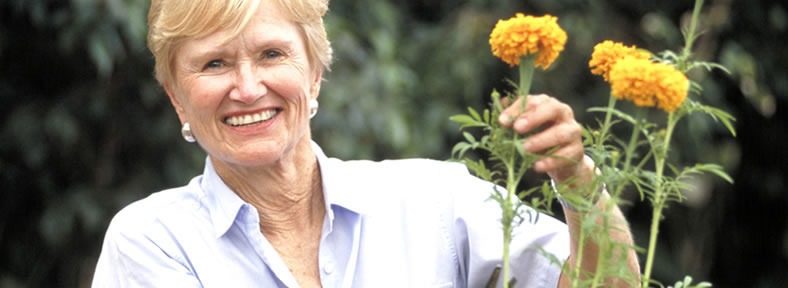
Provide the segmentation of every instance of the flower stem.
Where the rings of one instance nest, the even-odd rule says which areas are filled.
[[[524,56],[520,56],[519,71],[520,75],[518,95],[523,98],[521,105],[521,113],[524,111],[526,102],[525,100],[530,91],[533,76],[535,68],[534,66],[536,54],[529,54]]]
[[[614,109],[616,102],[616,98],[610,94],[608,106],[608,110],[605,116],[605,120],[600,132],[599,138],[597,139],[596,146],[597,151],[601,151],[604,147],[604,140],[608,131],[609,130],[612,116],[612,110]]]
[[[507,176],[507,195],[502,204],[503,215],[502,219],[504,244],[503,242],[503,256],[502,254],[503,262],[503,287],[508,288],[510,276],[510,259],[509,255],[512,227],[512,221],[514,217],[514,211],[512,203],[513,196],[515,198],[517,185],[515,177],[514,158],[510,163],[506,163],[508,175]],[[516,157],[513,153],[512,158]],[[515,141],[516,139],[516,132],[515,134]]]
[[[695,31],[697,26],[697,22],[700,12],[702,6],[704,1],[702,0],[696,0],[692,15],[690,26],[688,32],[687,30],[687,35],[686,44],[683,51],[683,54],[688,56],[691,52],[692,45],[695,39]]]
[[[689,29],[686,33],[685,46],[679,59],[677,64],[680,71],[686,73],[688,69],[688,59],[690,58],[694,41],[696,37],[696,33],[697,24],[700,12],[703,5],[704,0],[696,0],[692,15]]]
[[[582,226],[579,230],[580,233],[578,241],[577,255],[575,263],[575,268],[573,272],[574,275],[571,286],[573,288],[579,287],[578,286],[580,279],[581,266],[583,255],[584,248],[586,239],[586,231]]]
[[[656,245],[657,237],[659,230],[659,224],[661,215],[662,207],[661,202],[653,207],[651,228],[650,233],[649,243],[647,255],[646,268],[645,266],[643,281],[641,287],[647,288],[650,281],[650,276],[652,268]]]
[[[510,260],[509,254],[511,238],[511,232],[512,228],[511,225],[506,225],[503,230],[504,235],[503,260],[503,275],[502,279],[504,288],[508,288],[509,284],[510,275]]]
[[[652,269],[658,233],[659,233],[659,225],[662,215],[662,210],[666,201],[667,196],[664,190],[662,177],[664,170],[664,165],[668,157],[667,153],[671,137],[678,120],[675,116],[675,112],[668,113],[668,122],[666,135],[661,146],[661,150],[654,154],[656,167],[656,180],[654,194],[652,201],[653,206],[652,219],[647,257],[642,287],[647,288],[649,282]]]
[[[668,123],[666,135],[663,142],[662,151],[655,151],[654,155],[656,167],[656,179],[654,195],[652,200],[653,208],[649,244],[647,252],[647,257],[643,280],[642,287],[647,288],[650,280],[659,229],[659,225],[662,215],[662,210],[666,201],[667,196],[662,185],[662,178],[669,145],[672,134],[679,117],[675,117],[675,112],[668,113]],[[685,46],[679,59],[678,67],[681,72],[686,73],[688,69],[687,63],[690,56],[695,38],[695,32],[701,8],[703,5],[704,0],[696,0],[693,10],[690,26],[686,34]]]
[[[640,134],[641,124],[643,118],[646,110],[641,108],[636,110],[635,115],[633,128],[631,137],[625,152],[625,159],[624,166],[622,172],[624,173],[628,173],[631,167],[631,161],[636,148],[639,134]],[[617,183],[615,191],[612,197],[619,197],[622,192],[624,187],[626,183]]]
[[[599,287],[603,272],[604,268],[604,262],[609,260],[609,246],[606,242],[607,239],[601,239],[600,243],[597,243],[600,251],[599,256],[597,259],[596,270],[592,283],[590,287],[594,288]]]
[[[503,253],[502,257],[503,263],[502,276],[503,282],[503,287],[508,288],[510,280],[510,259],[509,255],[512,227],[512,222],[515,212],[513,207],[512,200],[516,195],[517,186],[519,181],[515,176],[515,168],[517,153],[514,145],[519,145],[519,135],[513,132],[512,139],[512,150],[510,162],[506,163],[507,171],[507,194],[502,204],[502,209],[503,215],[502,219],[503,229]],[[521,104],[520,113],[524,112],[528,93],[530,88],[534,70],[535,55],[520,56],[520,63],[519,67],[520,77],[518,97],[522,99]]]
[[[624,172],[628,172],[630,168],[631,164],[631,160],[633,156],[635,148],[636,148],[637,144],[638,137],[640,133],[642,119],[643,119],[646,109],[637,109],[635,117],[635,122],[630,140],[626,152],[626,156],[624,164]]]

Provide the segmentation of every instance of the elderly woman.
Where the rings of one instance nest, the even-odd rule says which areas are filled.
[[[155,57],[156,76],[169,97],[183,126],[182,133],[187,142],[197,142],[208,154],[203,174],[182,187],[163,191],[127,206],[114,217],[107,232],[94,277],[95,287],[482,287],[501,259],[500,207],[487,199],[491,185],[470,175],[462,165],[428,160],[346,161],[328,158],[311,139],[310,118],[317,112],[322,73],[331,63],[331,50],[322,21],[328,0],[153,0],[149,14],[148,46]],[[579,161],[541,160],[535,168],[559,182],[572,178],[588,179],[594,164],[584,159],[579,127],[570,108],[549,96],[532,96],[523,114],[511,108],[501,120],[520,134],[541,126],[543,131],[533,136],[524,149],[537,152],[560,145],[559,154]],[[578,225],[570,216],[568,225],[543,216],[537,223],[523,223],[515,232],[512,270],[520,287],[555,287],[563,280],[560,266],[527,249],[540,247],[560,259],[573,259],[577,245],[572,235]],[[593,270],[597,251],[595,245],[586,245],[583,268]],[[632,243],[627,229],[610,232],[616,240]],[[630,253],[630,267],[637,272],[637,259]],[[604,205],[608,198],[604,193],[597,205]],[[574,216],[569,206],[564,213]]]

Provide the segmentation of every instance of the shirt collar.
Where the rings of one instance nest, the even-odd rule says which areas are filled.
[[[365,214],[364,196],[369,194],[359,190],[360,185],[356,185],[363,176],[353,172],[347,162],[334,158],[328,158],[320,147],[314,142],[311,143],[318,162],[320,169],[324,199],[330,219],[333,219],[333,211],[332,206],[338,206],[358,214]]]
[[[246,204],[239,196],[228,187],[215,171],[209,155],[206,159],[206,162],[203,174],[203,180],[201,183],[201,188],[207,196],[207,204],[215,232],[215,236],[218,238],[225,234],[230,228],[244,204]]]
[[[363,196],[368,193],[360,193],[353,183],[357,183],[361,176],[349,170],[345,162],[335,158],[328,158],[316,143],[312,141],[312,147],[320,168],[325,205],[330,225],[332,225],[334,217],[333,207],[337,206],[358,214],[364,214]],[[206,202],[217,238],[222,236],[227,232],[234,222],[243,205],[247,203],[228,187],[215,171],[209,155],[206,159],[201,187],[206,195]]]

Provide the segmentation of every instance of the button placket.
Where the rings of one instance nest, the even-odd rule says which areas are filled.
[[[325,262],[323,266],[323,271],[324,273],[329,275],[333,273],[335,270],[335,266],[333,262],[334,261],[329,260]]]
[[[333,235],[332,231],[328,231],[322,241],[319,253],[319,267],[321,274],[324,286],[331,286],[335,284],[334,282],[336,277],[335,272],[336,268],[335,261],[333,260],[335,256],[332,249],[328,249],[330,245]]]

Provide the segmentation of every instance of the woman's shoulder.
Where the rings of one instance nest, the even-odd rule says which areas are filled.
[[[107,231],[108,237],[111,233],[124,237],[131,237],[144,236],[156,231],[167,230],[175,226],[179,225],[178,222],[190,221],[195,221],[195,212],[199,211],[201,206],[200,201],[199,185],[197,181],[198,176],[187,185],[155,192],[144,198],[133,202],[127,205],[114,215],[110,223],[110,226]]]
[[[388,202],[403,201],[409,203],[413,201],[428,202],[437,202],[448,204],[461,198],[486,199],[489,195],[488,191],[492,187],[491,183],[484,181],[471,174],[463,163],[442,161],[418,158],[420,159],[406,159],[375,161],[362,160],[348,161],[337,160],[337,165],[332,165],[331,181],[349,189],[344,189],[345,193],[354,193],[356,197],[363,199],[384,199]]]
[[[410,159],[400,159],[376,161],[364,160],[341,161],[342,165],[340,167],[344,170],[351,171],[356,175],[363,175],[368,178],[379,180],[379,178],[392,179],[412,179],[427,178],[437,180],[441,177],[461,177],[470,176],[466,167],[461,163],[444,161],[422,158],[412,158]]]
[[[199,177],[195,177],[188,185],[156,192],[143,199],[138,200],[122,208],[112,219],[106,232],[95,274],[103,280],[112,282],[128,278],[130,272],[141,278],[154,277],[144,281],[161,282],[161,275],[173,272],[194,275],[186,252],[187,248],[200,247],[200,239],[211,239],[212,230],[205,229],[208,222],[201,203]],[[199,249],[190,249],[190,251],[199,251]]]

